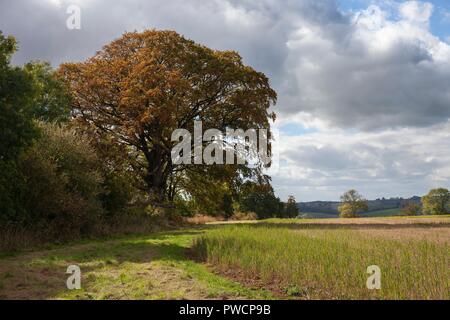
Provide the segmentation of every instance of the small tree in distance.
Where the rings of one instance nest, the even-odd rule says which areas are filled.
[[[418,204],[411,201],[409,201],[403,206],[402,211],[402,215],[409,216],[413,216],[420,215],[421,213],[421,206]]]
[[[357,217],[358,213],[368,210],[368,206],[367,201],[363,196],[359,194],[356,190],[353,189],[346,192],[341,196],[341,200],[342,204],[339,207],[340,217],[345,218],[350,218]]]
[[[289,218],[294,218],[298,216],[299,214],[299,209],[298,209],[296,200],[294,196],[290,195],[285,206],[284,215],[284,217]]]
[[[438,189],[433,189],[425,196],[422,199],[423,210],[424,214],[435,215],[440,215],[449,213],[450,201],[450,190],[443,188],[436,188]]]

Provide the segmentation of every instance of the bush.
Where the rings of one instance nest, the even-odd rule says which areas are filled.
[[[49,238],[63,238],[67,236],[76,236],[87,233],[92,226],[101,218],[103,211],[100,199],[103,180],[100,169],[101,164],[94,151],[90,145],[88,139],[64,127],[46,124],[40,124],[41,136],[30,149],[26,151],[19,162],[20,169],[25,179],[25,185],[23,195],[23,203],[26,214],[25,220],[28,224],[32,224],[33,228],[47,228]]]
[[[16,162],[11,160],[0,160],[0,225],[6,225],[9,221],[14,220],[23,215],[24,211],[21,201],[22,185],[23,187],[24,180],[17,168]]]
[[[133,199],[133,194],[137,196],[138,192],[131,184],[129,176],[122,172],[112,172],[103,170],[103,176],[102,193],[100,197],[104,211],[108,218],[111,218],[118,215],[124,214],[125,209]]]
[[[257,220],[258,218],[257,214],[253,212],[235,212],[231,218],[231,220],[236,221],[244,221]]]
[[[402,208],[402,215],[409,216],[413,216],[420,215],[421,213],[421,206],[418,204],[411,202],[407,202]]]

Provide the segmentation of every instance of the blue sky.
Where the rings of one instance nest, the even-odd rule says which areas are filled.
[[[434,7],[433,14],[430,21],[430,27],[433,34],[439,37],[443,40],[449,39],[450,35],[450,0],[429,0],[426,2],[432,3]],[[361,10],[366,9],[369,5],[374,4],[389,8],[389,3],[401,3],[405,1],[385,0],[338,0],[340,8],[344,11],[357,11]]]

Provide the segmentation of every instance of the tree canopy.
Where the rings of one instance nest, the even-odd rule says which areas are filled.
[[[432,189],[427,195],[422,198],[423,210],[425,214],[435,215],[446,214],[450,211],[450,190],[443,188],[438,188],[436,189]]]
[[[4,37],[0,31],[0,130],[2,133],[2,139],[0,139],[0,160],[6,160],[15,158],[20,151],[30,143],[36,132],[32,122],[32,102],[34,95],[34,90],[31,76],[21,68],[12,66],[11,67],[10,60],[17,47],[14,37]]]
[[[341,197],[341,205],[339,206],[340,216],[346,218],[357,217],[358,213],[368,210],[368,206],[367,201],[363,196],[359,194],[356,190],[352,189],[344,193]]]
[[[258,182],[251,181],[247,181],[239,188],[239,198],[240,210],[244,212],[252,212],[256,214],[259,219],[262,219],[282,216],[284,212],[284,207],[280,199],[275,196],[274,191],[270,183],[270,178],[266,176]]]
[[[34,90],[32,102],[33,108],[32,112],[34,119],[47,122],[63,122],[68,120],[70,115],[70,96],[68,90],[58,78],[51,66],[48,62],[33,61],[26,64],[23,69],[31,77]]]
[[[285,205],[285,209],[284,212],[283,217],[290,218],[294,218],[298,216],[299,214],[299,210],[297,204],[297,202],[294,196],[290,195]]]
[[[27,192],[30,180],[19,163],[23,160],[21,156],[31,148],[36,140],[40,138],[41,131],[36,120],[51,121],[63,121],[69,119],[69,96],[62,82],[58,80],[55,72],[48,63],[36,62],[31,62],[22,67],[11,65],[11,58],[17,49],[17,44],[15,38],[11,36],[6,37],[0,32],[0,130],[1,134],[0,145],[0,223],[6,221],[10,222],[24,219],[27,209],[23,199],[30,195]]]
[[[203,166],[173,165],[171,158],[171,150],[174,144],[171,140],[171,134],[176,129],[185,129],[192,132],[194,120],[202,120],[204,130],[215,128],[225,131],[227,127],[245,130],[249,129],[270,128],[270,120],[275,120],[275,115],[269,111],[270,106],[276,102],[276,92],[270,87],[268,78],[264,74],[244,65],[238,53],[231,51],[221,51],[213,50],[187,39],[172,31],[161,31],[150,30],[140,33],[128,33],[106,46],[93,57],[82,63],[64,64],[60,67],[59,73],[70,88],[73,99],[71,104],[73,115],[86,126],[94,127],[97,136],[109,136],[114,143],[126,146],[126,155],[135,173],[141,178],[152,201],[156,204],[172,200],[178,190],[172,183],[188,177],[186,172],[204,170]]]
[[[17,160],[21,152],[31,145],[33,138],[37,136],[37,131],[33,123],[32,112],[32,102],[34,94],[32,79],[30,75],[21,68],[12,66],[10,62],[11,58],[17,47],[14,37],[5,37],[0,31],[0,130],[1,134],[0,145],[0,222],[16,215],[21,210],[20,197],[22,179],[17,169]]]

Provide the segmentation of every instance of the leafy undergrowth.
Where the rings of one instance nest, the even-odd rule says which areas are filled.
[[[254,279],[269,287],[274,287],[290,296],[305,299],[449,299],[449,242],[430,241],[419,239],[391,239],[350,229],[346,225],[327,229],[321,226],[298,223],[289,224],[272,222],[249,225],[230,226],[210,231],[197,239],[194,247],[202,259],[216,266],[225,273],[238,269],[237,278]],[[365,284],[369,275],[365,272],[369,265],[378,265],[381,269],[381,290],[368,290]],[[407,233],[414,233],[416,226],[408,224],[402,227],[398,226],[398,230],[409,228]],[[386,226],[380,223],[379,230],[383,230]],[[449,229],[438,229],[442,232],[448,233]],[[418,229],[426,228],[419,225]],[[431,232],[435,231],[429,226]]]
[[[64,247],[51,250],[22,254],[0,260],[0,299],[7,299],[245,299],[263,299],[272,297],[266,290],[250,290],[238,283],[212,273],[206,265],[196,262],[189,257],[189,248],[192,244],[193,238],[200,234],[203,230],[182,230],[157,234],[149,236],[132,237]],[[73,264],[80,266],[82,274],[82,289],[69,291],[66,287],[66,268]]]

